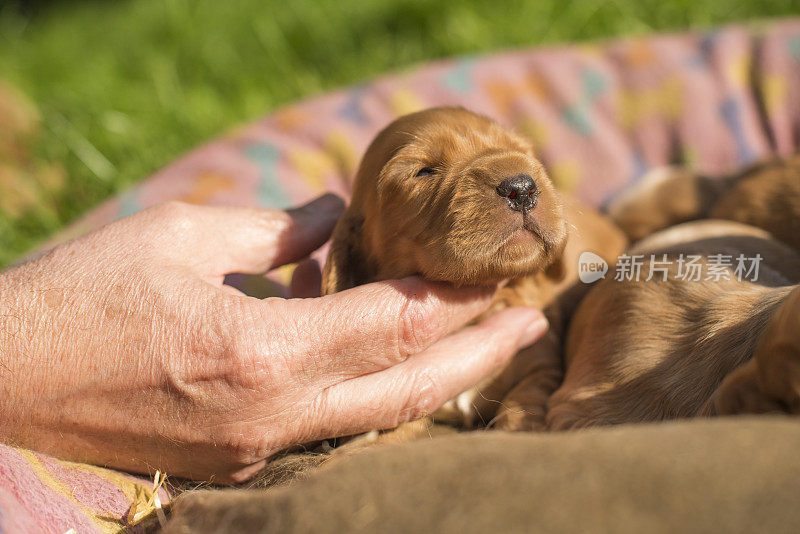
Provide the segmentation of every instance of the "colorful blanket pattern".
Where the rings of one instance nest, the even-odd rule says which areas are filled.
[[[432,106],[461,105],[495,118],[529,136],[558,186],[599,207],[654,166],[679,162],[711,175],[729,172],[765,158],[793,153],[800,142],[800,18],[745,27],[735,26],[697,33],[639,38],[608,43],[519,51],[442,61],[289,106],[186,155],[131,190],[91,212],[51,243],[73,237],[152,205],[171,199],[199,204],[286,207],[306,201],[327,190],[346,197],[358,160],[372,137],[395,116]],[[58,461],[36,454],[0,446],[0,532],[40,529],[59,533],[73,527],[80,532],[108,531],[123,526],[122,518],[136,498],[135,487],[148,488],[150,483],[103,469]],[[281,294],[291,269],[277,273],[275,292]]]
[[[144,510],[152,495],[153,486],[151,482],[138,477],[99,467],[59,460],[46,455],[12,447],[0,445],[0,533],[45,533],[62,534],[73,528],[76,533],[113,533],[122,531],[134,533],[143,530],[128,521],[132,507],[136,510]],[[170,496],[166,490],[159,489],[161,501],[167,502]]]

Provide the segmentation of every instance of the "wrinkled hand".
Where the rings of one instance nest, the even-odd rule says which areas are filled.
[[[324,243],[342,210],[340,199],[327,195],[299,209],[288,211],[203,207],[171,203],[152,208],[59,247],[47,255],[0,274],[0,440],[76,460],[140,472],[164,471],[172,475],[226,482],[244,481],[258,471],[270,455],[292,444],[391,426],[427,414],[502,366],[520,348],[535,342],[547,328],[539,311],[511,308],[451,335],[490,305],[492,288],[455,288],[414,278],[370,284],[329,296],[303,299],[254,299],[222,284],[226,272],[259,273],[302,258]]]

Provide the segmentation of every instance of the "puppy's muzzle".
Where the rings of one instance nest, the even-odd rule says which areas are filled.
[[[530,175],[526,174],[519,174],[519,175],[507,178],[500,183],[496,188],[497,193],[506,200],[509,207],[513,210],[525,213],[535,207],[537,203],[538,190],[535,183]]]

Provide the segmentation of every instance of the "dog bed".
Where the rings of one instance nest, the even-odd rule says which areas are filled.
[[[197,491],[176,499],[172,522],[164,534],[199,532],[210,534],[232,533],[380,532],[384,533],[437,532],[460,534],[468,532],[525,533],[579,533],[650,534],[683,532],[768,533],[797,532],[800,525],[800,507],[796,506],[800,482],[797,452],[800,442],[800,425],[791,419],[761,417],[640,425],[544,435],[482,432],[373,449],[287,487],[264,490]]]
[[[800,143],[800,18],[684,34],[664,35],[595,44],[517,51],[437,62],[289,106],[189,153],[132,189],[96,209],[56,237],[49,246],[168,199],[200,204],[286,207],[306,201],[327,190],[346,196],[360,156],[375,133],[397,115],[437,105],[461,105],[492,117],[530,137],[558,187],[598,207],[653,167],[676,162],[713,176],[731,172],[763,159],[795,153]],[[151,506],[152,482],[99,468],[58,461],[36,453],[0,446],[0,532],[36,529],[60,534],[73,527],[80,532],[112,532],[126,525],[131,506]],[[787,432],[796,438],[795,422],[764,420],[750,433],[780,436]],[[677,464],[694,455],[709,456],[713,440],[699,441],[697,447],[672,458]],[[706,431],[723,443],[739,435],[736,422]],[[290,267],[275,272],[269,293],[285,295]],[[800,457],[780,457],[781,469],[800,479]],[[696,461],[698,473],[682,482],[686,485],[706,484],[716,471],[703,474],[703,462]],[[738,440],[742,460],[760,455],[754,440]],[[631,441],[641,440],[642,430],[632,427],[613,430],[615,436],[629,432]],[[773,493],[743,493],[754,505],[773,498]],[[713,423],[672,424],[698,430]],[[660,431],[656,426],[646,432],[650,439]],[[661,491],[651,476],[650,492]],[[388,511],[375,507],[378,519]],[[609,493],[620,486],[608,485]]]

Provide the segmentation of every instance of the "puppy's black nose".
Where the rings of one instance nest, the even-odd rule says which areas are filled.
[[[521,174],[516,176],[505,178],[496,188],[497,193],[504,198],[512,210],[525,212],[535,207],[537,200],[538,190],[535,183],[529,174]]]

